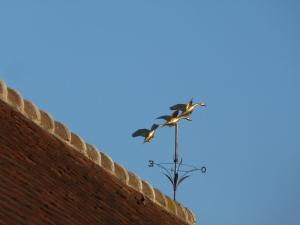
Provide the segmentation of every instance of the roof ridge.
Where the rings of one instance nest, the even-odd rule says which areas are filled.
[[[1,100],[7,103],[16,110],[20,112],[31,121],[69,145],[99,166],[103,168],[110,173],[119,179],[120,181],[146,196],[159,206],[176,216],[180,219],[189,224],[194,225],[196,224],[196,219],[195,215],[190,209],[185,207],[181,204],[173,200],[168,196],[162,193],[157,189],[152,187],[148,182],[141,180],[141,178],[132,172],[128,171],[121,165],[113,161],[110,156],[99,150],[95,146],[85,142],[80,136],[70,131],[63,123],[54,120],[50,114],[40,109],[32,102],[23,98],[19,92],[11,88],[7,87],[4,81],[0,79],[0,100]]]

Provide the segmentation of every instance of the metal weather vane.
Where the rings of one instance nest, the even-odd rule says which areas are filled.
[[[157,128],[161,127],[161,128],[166,126],[171,127],[175,126],[175,151],[173,163],[155,163],[154,160],[149,160],[149,167],[157,166],[164,171],[163,173],[168,179],[171,183],[173,187],[173,199],[176,200],[176,192],[180,184],[191,175],[189,174],[196,171],[200,171],[203,173],[207,172],[205,167],[198,168],[194,166],[181,163],[183,162],[182,157],[179,162],[178,137],[178,124],[181,119],[185,119],[189,121],[193,121],[190,117],[193,112],[197,106],[203,107],[207,105],[204,102],[194,103],[192,98],[187,104],[177,104],[170,107],[171,110],[176,110],[170,115],[164,115],[157,118],[158,119],[163,119],[167,122],[159,125],[157,124],[153,124],[150,130],[146,129],[139,129],[135,131],[132,135],[132,137],[140,136],[144,137],[144,143],[150,142],[154,137],[155,132]],[[173,168],[166,168],[172,164]]]

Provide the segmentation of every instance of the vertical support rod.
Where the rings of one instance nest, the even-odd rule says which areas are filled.
[[[173,186],[173,198],[175,202],[176,200],[176,192],[177,188],[178,172],[178,166],[177,168],[178,160],[178,125],[176,122],[175,129],[175,152],[174,165],[174,169]]]
[[[178,162],[178,124],[176,124],[175,127],[175,160],[177,164]]]

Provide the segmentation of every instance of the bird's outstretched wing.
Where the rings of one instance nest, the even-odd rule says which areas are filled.
[[[178,116],[179,110],[174,111],[172,114],[173,119],[174,118]]]
[[[185,111],[186,107],[186,104],[177,104],[170,107],[171,110],[176,110]]]
[[[169,121],[171,118],[172,117],[168,115],[165,115],[161,116],[155,119],[163,119],[167,121]]]
[[[151,130],[155,130],[160,126],[157,124],[153,124],[151,128]]]
[[[149,130],[147,129],[139,129],[135,131],[132,135],[132,137],[134,137],[141,136],[146,137],[149,132]]]

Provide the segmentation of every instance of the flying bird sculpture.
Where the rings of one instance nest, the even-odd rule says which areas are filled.
[[[176,125],[182,117],[177,115],[179,114],[179,110],[177,110],[173,112],[171,116],[169,115],[164,115],[157,118],[158,119],[163,119],[167,121],[163,124],[159,125],[161,127],[167,126],[171,127]]]
[[[153,124],[150,130],[146,129],[139,129],[135,131],[132,135],[132,137],[136,137],[140,136],[144,137],[144,142],[142,143],[146,143],[151,141],[154,137],[154,136],[156,129],[160,126],[156,124]]]
[[[195,103],[193,103],[193,98],[186,104],[177,104],[170,107],[171,110],[177,110],[181,111],[180,117],[187,120],[191,121],[190,115],[191,115],[194,110],[197,106],[205,106],[207,105],[203,102]]]
[[[166,126],[175,128],[175,148],[173,160],[173,163],[156,163],[155,164],[153,160],[149,160],[149,167],[153,167],[155,165],[162,169],[164,171],[163,173],[169,180],[172,184],[173,188],[173,198],[176,202],[176,192],[178,188],[179,184],[190,176],[189,173],[200,170],[204,173],[206,172],[206,167],[203,167],[200,169],[194,166],[190,166],[182,163],[182,159],[179,158],[178,141],[178,132],[179,126],[178,124],[181,119],[185,119],[191,121],[190,116],[197,106],[206,106],[204,102],[193,103],[193,97],[188,103],[184,104],[177,104],[170,107],[171,110],[174,110],[171,115],[164,115],[155,119],[162,119],[166,121],[161,124],[153,124],[150,130],[148,129],[139,129],[135,131],[132,135],[132,137],[136,137],[140,136],[144,137],[144,143],[150,142],[154,137],[155,131],[156,133],[157,128]],[[173,164],[174,167],[170,169],[163,165]],[[181,166],[188,168],[183,170],[179,168],[183,167]],[[145,200],[141,199],[140,204]]]

